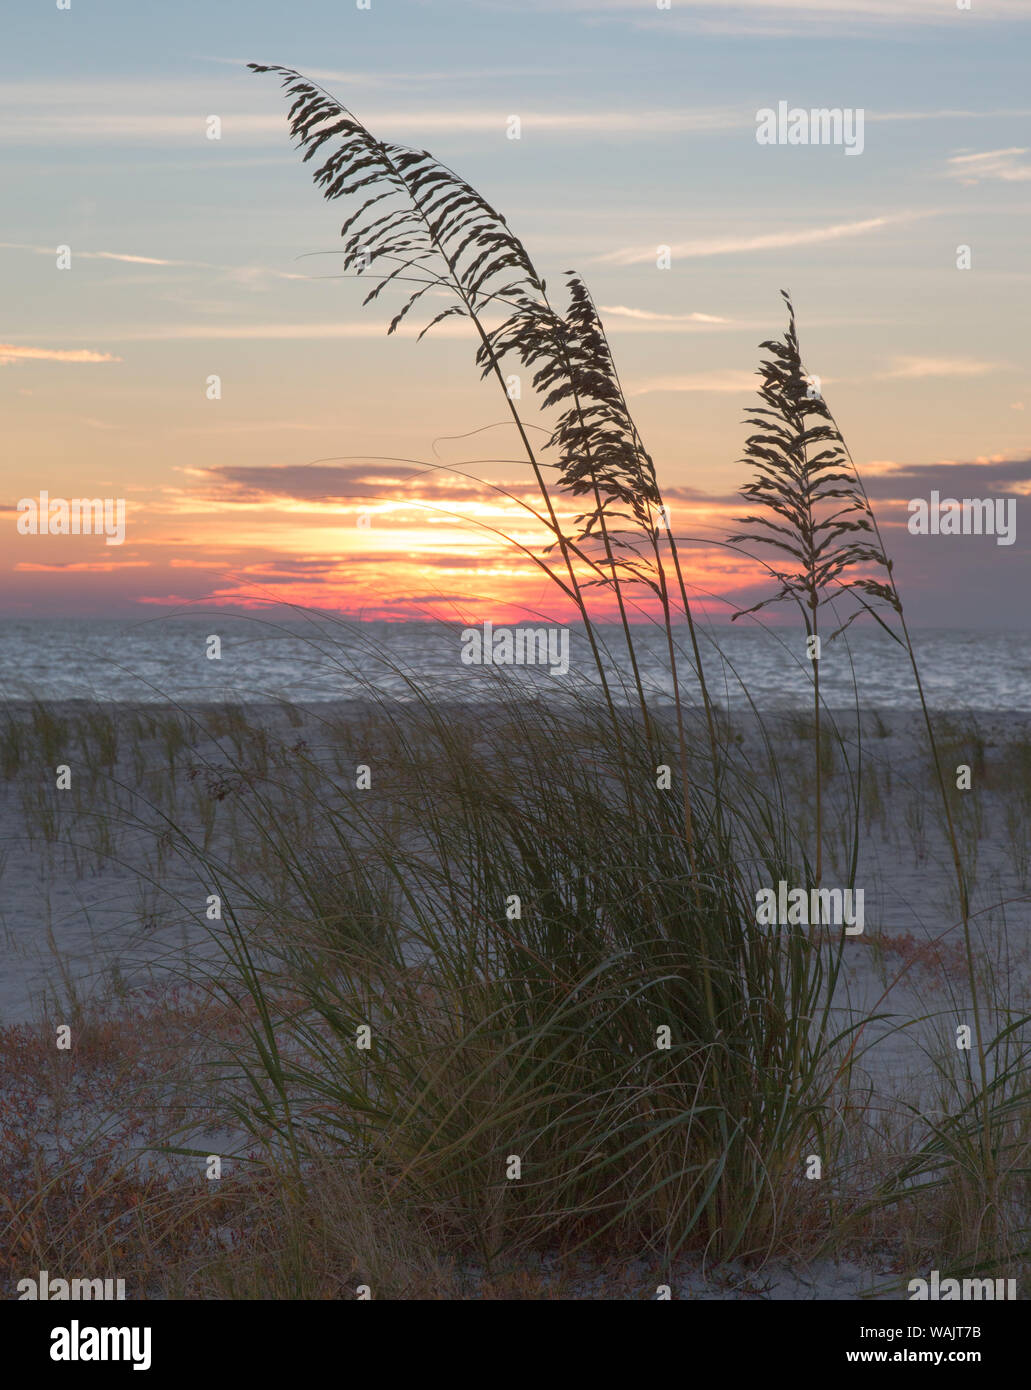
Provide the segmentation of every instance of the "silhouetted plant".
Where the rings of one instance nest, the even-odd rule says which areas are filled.
[[[745,460],[754,463],[759,477],[739,489],[746,499],[764,507],[776,517],[749,515],[738,522],[760,529],[731,537],[733,543],[756,542],[770,546],[788,561],[786,568],[771,567],[781,586],[777,594],[733,615],[735,619],[786,599],[798,604],[808,638],[819,636],[819,609],[831,599],[846,593],[857,602],[853,612],[830,636],[832,640],[866,612],[908,653],[936,775],[957,884],[979,1063],[980,1153],[986,1193],[986,1221],[994,1221],[997,1210],[996,1171],[993,1149],[992,1078],[988,1064],[970,921],[969,889],[937,741],[900,594],[864,484],[831,411],[802,363],[791,296],[781,291],[789,312],[788,328],[782,341],[767,340],[760,345],[772,355],[760,363],[762,382],[759,393],[767,408],[756,408],[747,420],[758,429],[746,443]],[[820,881],[822,866],[822,784],[819,658],[813,658],[816,819],[815,881]],[[898,631],[876,611],[882,605],[896,615]],[[882,578],[854,571],[872,565]]]
[[[773,515],[751,514],[736,520],[752,530],[730,537],[737,544],[749,542],[771,546],[779,555],[771,567],[781,587],[776,594],[732,615],[732,621],[782,601],[794,601],[802,616],[813,673],[816,818],[815,880],[819,883],[822,872],[822,809],[821,710],[819,672],[820,608],[843,591],[855,593],[862,604],[831,637],[843,631],[862,610],[874,611],[862,594],[896,606],[896,596],[889,584],[852,572],[857,566],[875,564],[890,575],[891,565],[877,542],[869,504],[846,454],[844,442],[818,389],[814,388],[801,360],[793,306],[788,293],[781,291],[790,317],[783,340],[765,340],[761,345],[770,355],[761,362],[759,395],[766,407],[755,407],[747,420],[757,431],[748,438],[743,461],[753,463],[758,476],[739,490],[746,500]]]
[[[293,69],[251,63],[253,72],[277,74],[292,100],[289,123],[306,163],[332,141],[329,154],[312,176],[328,200],[360,195],[362,202],[343,224],[345,268],[377,277],[364,302],[369,303],[394,284],[415,284],[387,329],[391,334],[428,291],[446,291],[456,301],[435,315],[418,336],[453,314],[469,318],[480,340],[476,359],[484,375],[495,377],[537,482],[543,511],[533,513],[548,530],[564,561],[562,571],[538,561],[576,607],[585,629],[617,739],[622,737],[584,590],[602,584],[616,599],[645,726],[651,726],[622,585],[641,582],[659,597],[674,664],[673,607],[656,520],[664,511],[654,469],[630,416],[599,319],[583,283],[570,271],[571,307],[564,317],[548,301],[545,282],[503,218],[473,187],[428,153],[377,139],[344,105]],[[500,360],[509,353],[534,370],[534,385],[543,395],[543,407],[565,406],[548,445],[558,451],[559,484],[573,495],[593,498],[594,510],[576,519],[577,534],[564,533],[539,459],[506,382]],[[680,599],[689,625],[695,665],[706,708],[713,761],[718,765],[718,747],[692,614],[672,534],[666,522],[665,543],[673,555]],[[675,681],[686,836],[693,857],[694,837],[679,683]],[[507,314],[501,324],[489,329],[483,314],[500,308]],[[601,557],[587,549],[596,532],[602,543]],[[625,533],[624,521],[637,528],[638,535]]]

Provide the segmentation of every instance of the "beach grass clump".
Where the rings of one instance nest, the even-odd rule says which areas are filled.
[[[682,804],[653,760],[656,736],[676,750],[675,719],[662,733],[628,714],[621,725],[622,766],[592,748],[590,709],[558,710],[508,698],[500,684],[478,748],[430,705],[397,723],[411,755],[366,791],[346,791],[330,774],[320,794],[322,840],[313,850],[256,799],[246,807],[262,840],[263,878],[210,865],[223,887],[224,944],[234,965],[228,976],[247,1001],[253,1052],[263,1064],[242,1069],[237,1114],[249,1131],[299,1167],[330,1154],[348,1171],[379,1174],[404,1211],[444,1225],[454,1246],[486,1260],[516,1249],[620,1238],[668,1258],[696,1245],[720,1256],[768,1254],[792,1223],[791,1206],[806,1206],[805,1156],[833,1151],[842,1048],[825,1011],[826,985],[841,944],[758,926],[744,872],[727,879],[727,847],[700,797],[694,864],[684,841]],[[773,881],[789,872],[791,845],[776,846],[766,817],[734,825],[734,841],[750,867],[762,856]]]

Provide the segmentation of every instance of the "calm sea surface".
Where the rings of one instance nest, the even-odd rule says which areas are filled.
[[[118,702],[291,700],[309,702],[361,697],[375,691],[402,699],[414,699],[416,690],[435,698],[476,701],[490,697],[498,679],[519,684],[530,698],[559,699],[599,684],[582,629],[567,628],[569,671],[558,675],[545,666],[493,666],[463,664],[461,626],[429,623],[345,623],[332,620],[274,622],[266,618],[188,615],[145,620],[0,620],[0,697],[6,700],[80,698]],[[938,708],[1031,711],[1031,633],[922,630],[914,635],[929,703]],[[775,632],[719,627],[703,631],[702,653],[711,689],[721,703],[739,707],[749,698],[761,708],[801,707],[809,698],[811,673],[798,632],[783,627]],[[824,644],[820,675],[828,706],[852,706],[858,684],[862,706],[912,709],[917,700],[906,653],[878,630],[858,630],[858,623],[844,639]],[[655,628],[635,627],[643,679],[650,690],[668,695],[672,688],[664,636]],[[601,628],[608,651],[607,664],[613,687],[625,687],[629,668],[619,628]],[[681,677],[689,700],[698,690],[690,670],[686,630],[681,630]],[[221,659],[208,659],[209,636],[221,639]]]

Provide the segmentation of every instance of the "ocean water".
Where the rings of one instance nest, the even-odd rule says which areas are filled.
[[[0,697],[6,701],[87,699],[105,702],[294,701],[305,703],[365,697],[374,692],[404,700],[426,697],[473,702],[490,698],[500,681],[535,699],[558,700],[599,687],[598,674],[582,628],[565,628],[569,669],[563,674],[547,665],[480,665],[464,663],[461,625],[429,623],[353,623],[321,618],[284,621],[217,614],[135,620],[0,620]],[[934,630],[916,631],[914,637],[929,705],[938,709],[1031,710],[1031,633]],[[804,708],[811,699],[811,668],[798,630],[714,627],[702,629],[702,655],[711,691],[720,704],[739,708],[750,701],[762,709]],[[820,669],[822,693],[829,708],[853,707],[858,689],[862,708],[916,709],[917,698],[907,654],[878,629],[860,629],[857,623],[844,638],[823,645]],[[661,699],[672,694],[669,657],[661,630],[638,625],[634,632],[644,684]],[[629,670],[622,633],[615,625],[601,628],[610,683],[619,698],[630,699]],[[677,655],[681,686],[689,701],[697,696],[684,627]],[[210,636],[221,639],[221,658],[209,659]]]

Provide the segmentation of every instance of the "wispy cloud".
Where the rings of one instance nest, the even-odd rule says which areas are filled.
[[[84,258],[117,261],[135,264],[158,265],[183,265],[187,263],[129,254],[99,251],[101,252],[84,252],[79,254]]]
[[[0,344],[0,367],[32,360],[79,364],[88,364],[120,362],[124,359],[112,354],[83,349],[54,349]]]
[[[222,137],[217,146],[222,168],[230,149],[244,146],[282,149],[287,134],[283,110],[261,98],[259,85],[222,87],[213,102],[211,81],[105,81],[71,79],[59,85],[30,81],[6,83],[0,93],[0,114],[8,144],[51,145],[63,151],[70,142],[127,146],[143,144],[180,144],[210,155],[213,145],[206,139],[207,120],[214,109],[222,123]],[[378,92],[363,114],[374,130],[416,140],[422,132],[466,134],[503,139],[512,105],[480,100],[477,104],[441,103],[438,93],[455,89],[458,73],[357,74],[305,68],[306,73],[346,100],[355,89]],[[630,138],[667,134],[697,134],[755,130],[754,100],[692,106],[614,106],[590,101],[578,109],[516,105],[526,139],[538,135],[609,135]],[[912,121],[988,117],[1024,118],[1028,111],[945,109],[887,112],[867,109],[867,121]],[[811,25],[830,0],[814,0],[813,6],[794,11],[798,20]],[[675,28],[684,15],[673,12],[645,21]],[[527,74],[519,69],[497,69],[493,76],[507,81]],[[629,18],[640,18],[641,0],[628,0]],[[754,8],[741,12],[746,23],[755,25],[759,16]],[[834,9],[826,17],[840,24],[842,11]],[[491,70],[478,69],[479,81],[491,78]],[[418,94],[418,87],[429,89],[432,100]],[[884,0],[891,9],[897,9],[896,0]],[[944,0],[930,0],[937,8]]]
[[[518,110],[524,139],[536,132],[602,134],[625,136],[730,130],[754,124],[754,111],[745,116],[740,108],[627,110],[604,108],[563,111],[524,109]],[[24,144],[83,142],[134,144],[157,142],[195,143],[204,137],[204,117],[199,115],[127,113],[114,110],[110,113],[82,113],[69,125],[67,116],[44,114],[22,117],[10,130],[10,141]],[[389,110],[368,114],[369,123],[376,131],[415,139],[424,131],[481,134],[504,138],[510,113],[509,105],[490,108]],[[271,114],[227,114],[223,121],[223,139],[234,144],[285,140],[287,127],[282,112]]]
[[[150,564],[146,561],[118,560],[114,561],[95,561],[58,563],[18,562],[12,567],[14,571],[22,572],[64,573],[91,572],[109,573],[126,569],[147,568]]]
[[[735,254],[818,244],[864,235],[910,219],[912,213],[880,217],[816,228],[800,228],[789,231],[744,237],[728,236],[677,243],[670,247],[672,257],[691,258]],[[594,257],[595,262],[624,265],[644,263],[656,259],[656,247],[626,247]]]
[[[627,394],[634,396],[663,392],[705,392],[735,394],[754,392],[757,386],[757,374],[753,372],[732,370],[715,370],[701,373],[656,378],[631,386]]]
[[[993,180],[1008,182],[1022,182],[1031,180],[1031,162],[1021,158],[1028,154],[1028,147],[1010,147],[1012,148],[953,156],[948,161],[947,176],[967,185],[974,185],[982,181]]]
[[[890,370],[879,374],[880,379],[910,379],[979,376],[998,370],[1005,370],[1005,364],[968,359],[950,359],[915,356],[905,356],[896,358]]]
[[[55,90],[53,83],[7,82],[0,93],[0,113],[9,143],[47,144],[63,150],[70,141],[118,144],[179,143],[210,151],[206,124],[210,113],[218,114],[223,128],[217,151],[245,144],[285,145],[288,136],[285,116],[272,91],[264,101],[257,86],[248,89],[247,108],[241,106],[239,89],[222,92],[223,100],[212,108],[211,83],[150,82],[71,80]],[[517,105],[525,139],[534,132],[632,135],[718,131],[754,125],[754,110],[740,104],[691,107],[665,105],[631,110],[593,102],[578,109]],[[374,130],[416,139],[420,132],[478,133],[503,139],[512,108],[508,103],[441,103],[438,93],[454,85],[451,79],[432,84],[433,100],[414,107],[394,97],[365,113]],[[348,82],[341,74],[338,94],[346,101]]]
[[[666,134],[701,134],[755,130],[755,103],[702,108],[613,109],[609,107],[566,110],[518,108],[524,139],[536,133],[562,135],[610,135],[630,138]],[[204,138],[204,115],[137,111],[129,115],[122,109],[112,109],[110,113],[81,111],[71,119],[67,113],[20,114],[8,130],[8,143],[66,145],[69,141],[131,145],[152,143],[197,144]],[[373,130],[413,141],[424,132],[466,134],[504,138],[511,107],[496,107],[369,110],[365,116]],[[282,113],[230,112],[223,117],[223,140],[236,146],[244,144],[277,146],[285,136],[286,126]],[[928,111],[865,113],[868,122],[1025,117],[1027,111],[971,111],[947,109]]]
[[[274,497],[297,503],[335,504],[353,506],[363,500],[389,499],[396,507],[415,506],[428,501],[445,501],[452,505],[476,503],[505,507],[510,505],[490,483],[420,465],[407,466],[371,461],[345,463],[321,463],[282,465],[220,465],[197,472],[206,495],[222,504],[227,502],[265,506]],[[534,496],[532,483],[524,478],[498,485],[514,498]],[[197,494],[192,489],[187,503],[192,506]]]
[[[201,263],[143,256],[136,254],[101,251],[81,251],[73,249],[73,255],[80,259],[106,260],[138,264],[160,266],[195,266]],[[52,256],[56,255],[56,246],[51,247],[22,243],[0,242],[0,249],[9,249],[26,251],[35,254]]]
[[[229,280],[248,285],[254,284],[265,278],[292,280],[306,280],[314,277],[293,272],[285,272],[262,266],[230,266],[199,261],[152,257],[132,253],[114,252],[103,250],[81,250],[72,245],[71,252],[74,259],[110,261],[149,266],[210,270],[224,274]],[[16,250],[54,258],[57,247],[24,243],[0,242],[0,249]]]
[[[386,330],[385,319],[331,323],[213,323],[209,322],[152,324],[143,329],[134,326],[108,328],[103,335],[108,341],[201,340],[306,341],[384,338]],[[696,333],[727,328],[735,330],[755,325],[703,315],[666,316],[628,311],[622,315],[602,306],[601,311],[609,321],[608,326],[613,333],[648,334]],[[465,317],[454,317],[431,329],[431,336],[455,339],[476,339],[476,331]],[[393,335],[397,338],[416,339],[425,324],[416,322],[401,324]],[[487,316],[483,323],[488,330],[499,325],[500,320]]]
[[[803,15],[809,18],[844,20],[867,19],[899,24],[923,21],[940,24],[963,22],[964,16],[958,14],[954,3],[943,4],[941,0],[694,0],[694,9],[737,10],[771,16]],[[1027,19],[1026,0],[977,0],[979,13],[987,19]]]
[[[586,17],[597,16],[626,21],[643,28],[656,29],[662,26],[666,32],[700,31],[741,34],[750,37],[814,35],[832,31],[836,35],[877,25],[956,25],[972,18],[957,11],[950,0],[693,0],[688,7],[662,15],[651,14],[636,0],[519,0],[520,7],[578,12]],[[1012,21],[1028,19],[1026,0],[977,0],[978,21]]]
[[[731,321],[723,317],[696,312],[685,314],[668,314],[619,305],[607,306],[599,306],[600,312],[611,316],[624,317],[639,321],[670,323],[691,323],[724,324]]]
[[[102,334],[92,333],[91,338],[103,337],[107,341],[221,340],[286,341],[379,338],[385,337],[386,327],[385,321],[369,320],[363,322],[315,323],[155,323],[143,328],[134,325],[109,327]],[[475,331],[465,319],[453,318],[440,324],[432,330],[433,335],[451,338],[475,337]],[[421,330],[420,324],[401,324],[394,335],[398,338],[416,338]],[[490,329],[499,321],[487,319],[484,324]]]
[[[942,0],[692,0],[691,10],[698,12],[758,11],[770,15],[798,13],[854,17],[866,16],[895,21],[943,18]],[[640,9],[637,0],[535,0],[548,8],[590,12],[611,12]],[[978,0],[983,5],[987,17],[1027,17],[1026,0]],[[956,15],[946,10],[944,19],[955,21]]]
[[[441,69],[427,67],[421,70],[385,70],[377,72],[372,70],[324,69],[304,64],[303,69],[305,76],[319,83],[337,83],[346,85],[388,89],[397,87],[426,86],[438,89],[442,83],[454,83],[468,76],[468,68],[463,66]],[[525,65],[490,67],[477,64],[477,76],[483,79],[553,76],[567,76],[567,69],[559,66],[549,67]],[[254,56],[231,58],[200,54],[198,60],[232,68],[243,74]]]

